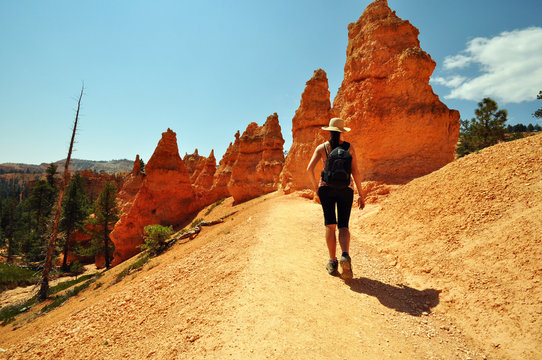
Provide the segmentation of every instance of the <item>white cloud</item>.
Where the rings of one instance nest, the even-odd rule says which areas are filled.
[[[476,38],[468,42],[466,49],[460,54],[447,57],[444,61],[444,70],[460,69],[470,64],[478,64],[480,72],[478,76],[469,79],[457,74],[446,77],[437,77],[432,79],[433,82],[453,88],[447,98],[461,99],[479,101],[485,97],[491,97],[501,102],[508,103],[517,103],[534,100],[536,95],[542,87],[542,68],[540,64],[542,60],[542,28],[536,27],[532,27],[525,29],[502,33],[492,38]]]
[[[463,68],[467,66],[472,60],[473,59],[469,57],[461,54],[458,54],[458,55],[446,57],[444,61],[444,68],[446,69]]]
[[[438,84],[443,85],[447,87],[455,88],[461,85],[466,79],[466,77],[457,75],[453,76],[447,77],[446,78],[442,77],[436,77],[431,79],[431,82]]]

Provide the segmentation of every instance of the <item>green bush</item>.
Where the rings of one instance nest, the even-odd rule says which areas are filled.
[[[171,226],[166,227],[161,225],[146,225],[144,230],[146,237],[143,242],[146,242],[138,247],[143,250],[148,250],[150,255],[153,256],[157,255],[164,251],[166,247],[166,240],[173,234],[173,230]]]

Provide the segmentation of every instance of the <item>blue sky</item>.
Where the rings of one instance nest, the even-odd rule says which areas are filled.
[[[147,162],[164,130],[169,127],[176,132],[181,156],[198,148],[200,154],[207,155],[214,148],[218,163],[237,130],[243,131],[250,122],[263,123],[268,115],[277,111],[287,149],[291,144],[291,122],[306,83],[318,67],[327,71],[332,100],[343,78],[348,24],[357,20],[370,1],[353,0],[199,1],[48,1],[0,0],[0,162],[33,163],[50,162],[65,158],[76,104],[82,81],[86,84],[74,157],[88,160],[133,159],[137,153]],[[472,118],[478,101],[488,95],[509,111],[509,123],[537,123],[531,115],[542,103],[535,95],[542,89],[542,75],[539,64],[542,57],[542,2],[538,0],[507,1],[471,0],[444,1],[426,0],[388,0],[389,6],[419,29],[421,46],[437,63],[431,83],[435,92],[448,107],[460,110],[462,119]]]

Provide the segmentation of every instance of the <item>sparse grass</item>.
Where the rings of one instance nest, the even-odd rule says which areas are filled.
[[[0,263],[0,292],[7,289],[14,288],[20,286],[24,286],[36,284],[39,280],[39,273],[31,270],[14,265]]]
[[[48,296],[56,294],[79,283],[86,281],[85,283],[66,292],[65,294],[53,297],[53,302],[45,306],[40,312],[40,314],[46,313],[62,304],[71,297],[78,294],[81,291],[85,289],[98,278],[102,275],[100,274],[91,274],[82,276],[77,279],[62,282],[50,288],[48,292]],[[26,301],[15,305],[6,306],[0,309],[0,325],[4,326],[15,320],[15,317],[20,314],[29,310],[38,303],[37,297],[35,296]]]
[[[87,280],[92,278],[97,274],[91,274],[87,275],[84,275],[76,279],[65,281],[58,284],[50,288],[49,287],[48,295],[53,295],[61,291],[79,283]]]
[[[219,205],[222,204],[225,199],[226,198],[222,198],[211,205],[204,215],[205,216],[209,215],[214,208]]]
[[[123,270],[118,274],[113,284],[115,284],[121,281],[131,272],[135,270],[139,269],[145,265],[149,260],[150,258],[148,254],[144,254],[135,262],[134,263]]]
[[[24,302],[14,305],[7,306],[0,309],[0,325],[4,326],[15,320],[15,317],[20,314],[27,311],[32,307],[38,302],[36,295],[30,299]]]
[[[83,290],[89,287],[96,279],[91,279],[78,286],[75,286],[73,289],[69,290],[64,294],[58,296],[54,298],[53,302],[47,305],[41,309],[40,314],[43,314],[52,310],[66,302],[71,297],[76,295]]]
[[[193,228],[194,228],[200,224],[203,220],[202,218],[198,218],[196,219],[191,223],[190,227]]]

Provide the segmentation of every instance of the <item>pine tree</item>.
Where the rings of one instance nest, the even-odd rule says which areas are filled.
[[[40,236],[44,233],[46,226],[46,220],[52,210],[56,194],[56,190],[45,180],[39,180],[36,185],[32,188],[29,200],[31,209],[35,214],[35,232]]]
[[[90,223],[96,225],[96,229],[92,234],[95,251],[95,255],[104,255],[106,268],[109,269],[113,256],[113,245],[110,238],[110,233],[119,218],[119,212],[116,199],[117,191],[115,187],[112,183],[108,182],[103,188],[95,204],[95,216]]]
[[[51,187],[55,187],[56,183],[55,176],[57,174],[57,170],[58,166],[56,164],[52,163],[50,163],[46,170],[46,177],[47,181]]]
[[[476,117],[470,120],[460,120],[461,126],[459,137],[459,144],[456,151],[460,157],[473,152],[498,143],[500,141],[504,141],[506,129],[505,124],[507,120],[507,111],[503,109],[499,110],[496,102],[489,98],[484,98],[478,105],[478,109],[475,110]]]
[[[84,221],[89,216],[89,202],[84,190],[82,178],[78,172],[72,178],[66,190],[66,195],[62,205],[62,216],[59,229],[65,233],[65,239],[63,247],[63,261],[62,268],[64,271],[68,271],[69,267],[67,263],[68,251],[69,251],[71,236],[76,229],[83,229]]]
[[[540,119],[541,117],[542,119],[542,108],[538,108],[533,115],[535,117]],[[539,91],[539,95],[538,93],[537,98],[538,100],[542,100],[542,91]]]
[[[57,236],[60,214],[64,192],[68,179],[68,171],[72,153],[76,133],[81,101],[83,94],[84,86],[82,86],[77,108],[74,124],[73,126],[69,149],[64,168],[64,173],[60,184],[59,195],[50,238],[47,247],[45,262],[43,268],[40,284],[40,288],[38,292],[38,299],[41,301],[45,301],[47,297],[47,293],[49,289],[49,275],[52,265],[53,253]]]

